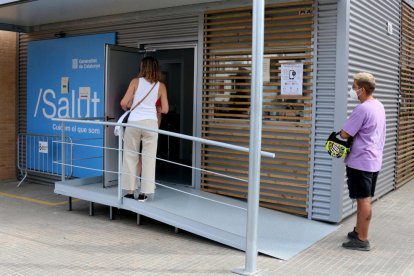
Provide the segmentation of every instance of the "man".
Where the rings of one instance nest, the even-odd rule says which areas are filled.
[[[377,100],[372,96],[375,89],[375,78],[369,73],[362,72],[355,75],[353,85],[349,92],[350,97],[360,102],[346,122],[340,133],[341,138],[346,139],[353,136],[353,144],[349,155],[345,158],[346,170],[348,181],[349,196],[352,200],[356,199],[357,205],[357,214],[356,225],[353,231],[348,233],[349,240],[341,245],[348,249],[370,251],[370,244],[368,240],[368,232],[372,214],[371,200],[374,195],[378,173],[381,168],[383,151],[386,133],[386,120],[385,111],[382,103]]]

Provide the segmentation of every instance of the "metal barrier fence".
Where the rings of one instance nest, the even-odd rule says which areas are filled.
[[[66,136],[64,137],[65,147],[65,154],[62,158],[62,149],[61,147],[62,135],[33,134],[22,133],[18,134],[17,143],[17,167],[23,177],[17,186],[19,187],[25,180],[28,176],[28,172],[34,172],[49,175],[71,177],[73,173],[72,163],[73,155],[73,146],[72,139]],[[64,174],[62,174],[62,167],[57,164],[63,161],[69,165],[64,170]]]

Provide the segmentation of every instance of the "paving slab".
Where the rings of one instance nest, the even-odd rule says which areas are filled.
[[[244,267],[244,252],[222,245],[184,231],[176,232],[169,226],[144,217],[142,225],[136,225],[136,214],[125,211],[117,213],[116,220],[109,220],[109,207],[96,205],[95,217],[88,216],[89,203],[84,201],[73,202],[73,211],[67,211],[66,197],[54,195],[52,186],[23,183],[19,189],[16,181],[2,181],[0,187],[0,275],[233,275],[231,269]],[[352,216],[344,221],[339,229],[291,259],[284,261],[261,255],[257,258],[257,265],[260,275],[414,275],[414,202],[412,198],[414,194],[414,182],[410,182],[401,188],[386,195],[375,202],[370,238],[373,249],[369,252],[345,250],[340,245],[345,239],[346,234],[353,226],[356,217]],[[44,202],[52,202],[57,204],[49,205]],[[31,197],[40,201],[29,201]]]

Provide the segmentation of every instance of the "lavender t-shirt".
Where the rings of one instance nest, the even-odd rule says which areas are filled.
[[[371,99],[364,102],[356,107],[345,123],[343,130],[354,137],[353,143],[350,154],[345,159],[345,164],[349,167],[368,172],[377,172],[381,169],[383,150],[385,141],[386,129],[386,119],[384,107],[381,102],[375,99]]]

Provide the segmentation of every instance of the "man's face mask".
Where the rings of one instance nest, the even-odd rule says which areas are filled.
[[[362,89],[360,88],[356,90],[355,91],[353,87],[351,87],[348,93],[351,99],[355,100],[359,100],[359,98],[358,98],[361,94],[362,93],[358,94],[357,92]]]

